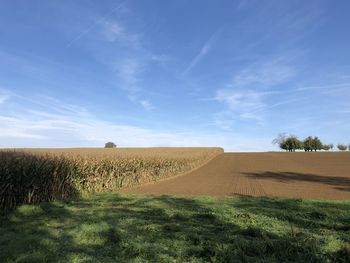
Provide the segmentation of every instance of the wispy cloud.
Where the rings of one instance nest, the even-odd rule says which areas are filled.
[[[234,133],[225,134],[211,133],[212,132],[201,133],[189,130],[177,131],[157,130],[141,128],[137,126],[123,123],[115,123],[98,118],[84,107],[66,103],[50,97],[40,96],[42,97],[22,98],[19,105],[24,105],[25,101],[30,102],[29,106],[26,104],[24,113],[24,108],[14,108],[10,115],[0,114],[0,147],[74,147],[93,146],[102,147],[106,141],[112,141],[116,142],[118,146],[125,147],[178,146],[226,146],[226,150],[233,151],[246,151],[267,150],[271,148],[270,143],[270,138],[257,138],[253,139]],[[37,101],[37,105],[31,103]]]
[[[269,1],[245,0],[241,0],[237,7],[237,12],[244,12],[244,17],[237,26],[242,30],[244,35],[246,34],[250,36],[249,41],[244,41],[240,49],[241,54],[253,54],[260,48],[265,49],[267,45],[272,49],[279,49],[294,48],[298,43],[309,36],[323,25],[326,17],[325,13],[327,9],[325,1],[308,1],[301,5],[296,1],[283,2],[276,0]]]
[[[211,51],[213,45],[217,39],[220,32],[221,31],[217,31],[205,42],[201,48],[198,53],[190,63],[187,67],[182,73],[182,75],[186,75],[187,74],[197,65],[199,61]]]
[[[151,110],[155,108],[149,100],[142,98],[140,94],[142,90],[139,84],[140,82],[141,75],[144,69],[143,64],[137,59],[132,59],[130,58],[123,61],[117,65],[117,71],[118,79],[122,82],[120,87],[128,93],[128,98],[131,102],[136,103],[143,107],[143,108],[147,110]]]
[[[215,125],[221,128],[227,129],[231,127],[234,122],[238,120],[252,120],[261,123],[263,122],[263,118],[261,110],[265,108],[265,105],[263,101],[264,93],[258,92],[251,90],[239,91],[227,89],[219,90],[218,91],[215,98],[216,101],[226,104],[227,110],[213,114],[214,124]]]
[[[227,125],[221,125],[225,121],[232,124],[234,121],[241,120],[247,120],[254,121],[261,124],[264,122],[266,115],[266,110],[271,107],[275,107],[290,102],[280,100],[276,105],[268,105],[265,98],[282,93],[285,91],[275,88],[291,80],[296,74],[295,67],[290,63],[293,61],[293,57],[280,56],[267,60],[259,60],[252,63],[235,73],[231,79],[226,83],[225,87],[217,90],[215,97],[209,99],[223,103],[226,108],[224,111],[213,114],[214,124],[221,128],[228,128]]]
[[[118,78],[122,81],[124,85],[123,84],[122,88],[130,92],[138,90],[137,84],[139,83],[139,77],[143,70],[143,66],[142,65],[138,59],[128,58],[128,59],[121,61],[117,66],[117,72]]]
[[[260,150],[264,151],[271,148],[270,142],[270,138],[257,138],[253,139],[236,134],[201,134],[193,132],[183,132],[157,131],[149,129],[140,128],[136,126],[120,124],[116,124],[92,118],[88,118],[75,120],[70,117],[61,116],[57,119],[52,117],[38,119],[38,114],[24,119],[18,116],[10,118],[0,116],[1,123],[0,136],[0,147],[88,147],[102,147],[106,141],[115,141],[119,147],[147,147],[162,146],[173,147],[226,146],[225,150],[230,151],[255,151]]]
[[[252,90],[239,91],[231,90],[220,90],[217,92],[216,99],[217,101],[225,103],[231,111],[242,113],[248,112],[258,108],[260,108],[263,106],[262,99],[263,94]]]
[[[214,125],[223,129],[230,129],[236,120],[253,120],[259,123],[263,123],[269,112],[272,109],[290,104],[306,103],[304,101],[312,101],[313,99],[344,91],[349,89],[350,83],[332,83],[334,84],[320,85],[313,85],[301,87],[291,88],[287,90],[266,90],[262,91],[248,90],[240,90],[226,89],[218,90],[217,94],[215,98],[203,99],[206,100],[215,100],[224,103],[227,107],[226,111],[216,113],[212,115]],[[267,103],[266,98],[275,98],[274,103]],[[344,110],[336,112],[340,113],[347,113],[350,111]]]
[[[344,82],[340,83],[333,83],[325,85],[310,85],[292,89],[288,92],[299,92],[315,90],[326,90],[330,92],[336,91],[344,89],[349,89],[350,87],[350,82]]]
[[[10,99],[11,96],[9,94],[3,93],[2,93],[0,89],[0,105],[5,103],[6,101]]]
[[[82,31],[74,37],[71,40],[67,45],[67,47],[71,47],[74,43],[78,41],[86,35],[90,33],[94,28],[101,24],[104,24],[109,16],[118,11],[123,9],[125,5],[129,0],[126,0],[119,4],[103,15],[97,19],[89,26]]]
[[[149,57],[152,61],[158,62],[162,64],[166,63],[170,59],[168,55],[162,54],[150,54]]]
[[[145,109],[148,110],[153,110],[154,108],[154,106],[147,100],[139,100],[140,105]]]
[[[26,109],[24,113],[22,108],[14,108],[10,115],[0,115],[0,137],[1,147],[8,147],[15,146],[19,147],[28,146],[32,146],[28,143],[38,144],[36,146],[77,146],[81,142],[84,146],[91,144],[96,146],[109,139],[115,140],[119,143],[126,145],[141,146],[147,144],[147,138],[155,144],[157,136],[164,139],[173,136],[170,134],[164,134],[130,125],[109,123],[111,122],[98,119],[85,108],[77,105],[69,104],[47,96],[36,96],[32,98],[24,98],[17,96],[21,103],[26,103]],[[33,139],[30,141],[26,141],[26,145],[21,144],[23,139]],[[152,107],[145,101],[141,101],[145,107]],[[16,138],[20,141],[18,143],[14,142]],[[156,137],[152,141],[150,137]],[[70,144],[75,142],[75,145]]]
[[[255,151],[260,150],[264,151],[271,149],[270,138],[254,138],[254,139],[231,133],[229,135],[223,134],[212,134],[210,133],[202,134],[194,132],[183,132],[157,131],[124,124],[116,124],[94,118],[83,118],[76,119],[62,115],[57,118],[53,117],[42,118],[40,114],[24,118],[17,116],[10,118],[4,116],[0,116],[0,147],[61,147],[102,147],[106,141],[114,141],[119,147],[153,147],[157,146],[178,147],[218,146],[225,147],[225,151]]]
[[[13,138],[19,139],[23,138],[32,139],[39,139],[43,138],[43,136],[36,134],[32,133],[33,128],[34,130],[38,125],[38,123],[35,125],[30,121],[16,117],[0,116],[0,141],[3,141],[0,145],[0,147],[12,147],[12,145],[10,144],[6,145],[6,139]]]
[[[159,63],[163,64],[170,58],[164,54],[157,54],[145,47],[142,37],[143,33],[133,30],[131,26],[127,23],[128,19],[121,19],[116,16],[112,17],[113,12],[123,15],[129,13],[124,10],[128,1],[123,1],[110,11],[103,15],[94,14],[93,17],[99,17],[93,24],[71,41],[70,45],[89,33],[89,37],[86,42],[92,55],[110,71],[116,75],[116,81],[115,86],[120,89],[124,90],[129,101],[142,107],[147,110],[155,109],[149,98],[145,95],[151,92],[143,90],[142,83],[143,75],[144,70],[150,68],[152,63]]]
[[[121,43],[122,45],[134,48],[141,48],[140,37],[138,34],[129,32],[128,31],[120,22],[110,20],[106,20],[102,22],[101,23],[102,27],[103,27],[102,31],[104,36],[105,36],[106,40],[110,42]]]
[[[256,62],[243,69],[233,76],[233,81],[227,85],[233,88],[240,88],[249,86],[253,85],[259,88],[265,88],[277,85],[287,81],[296,74],[295,68],[282,59],[275,59],[268,61]]]

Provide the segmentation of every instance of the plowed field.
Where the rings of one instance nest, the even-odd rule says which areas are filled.
[[[228,196],[234,195],[253,196],[271,196],[319,199],[350,199],[350,153],[344,152],[331,152],[327,153],[322,152],[318,153],[225,153],[218,156],[208,163],[191,173],[155,183],[123,190],[123,192],[139,194],[170,195],[192,196],[199,195]]]

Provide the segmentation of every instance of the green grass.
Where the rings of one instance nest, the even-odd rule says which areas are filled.
[[[0,262],[7,262],[350,262],[350,201],[342,202],[313,201],[285,199],[249,198],[225,198],[219,199],[207,197],[189,198],[181,198],[168,196],[152,197],[125,195],[107,193],[76,201],[44,203],[37,205],[22,205],[15,210],[4,214],[0,218]]]

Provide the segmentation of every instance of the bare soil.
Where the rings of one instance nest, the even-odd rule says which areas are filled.
[[[350,199],[350,152],[306,153],[296,152],[298,153],[225,153],[218,156],[208,163],[191,173],[151,184],[145,185],[123,190],[122,192],[138,194],[169,195],[192,196],[201,195],[224,196],[238,195],[239,196],[253,196],[284,197],[318,199],[326,199],[341,200]]]

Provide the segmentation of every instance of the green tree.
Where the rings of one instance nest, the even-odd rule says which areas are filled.
[[[118,146],[113,142],[109,142],[105,143],[105,148],[115,148]]]
[[[306,152],[310,151],[314,151],[321,150],[323,149],[323,145],[320,139],[317,137],[308,136],[303,142],[303,147]]]
[[[322,150],[323,146],[322,142],[321,141],[318,137],[314,137],[312,140],[312,149],[316,151],[315,152],[318,150]]]
[[[323,146],[323,150],[328,151],[331,149],[331,145],[329,144],[324,144]]]
[[[343,144],[338,144],[337,147],[340,151],[344,151],[347,150],[348,146],[347,148],[347,145]]]
[[[285,140],[284,142],[283,142],[278,146],[282,149],[288,151],[288,146]]]
[[[304,144],[302,140],[299,140],[299,148],[297,149],[302,150],[304,149]]]
[[[306,153],[307,152],[312,151],[313,139],[311,136],[309,136],[305,139],[304,139],[303,143],[303,147]]]
[[[296,136],[292,135],[288,137],[287,137],[284,142],[284,147],[290,152],[294,152],[296,150],[301,148],[302,144]]]

